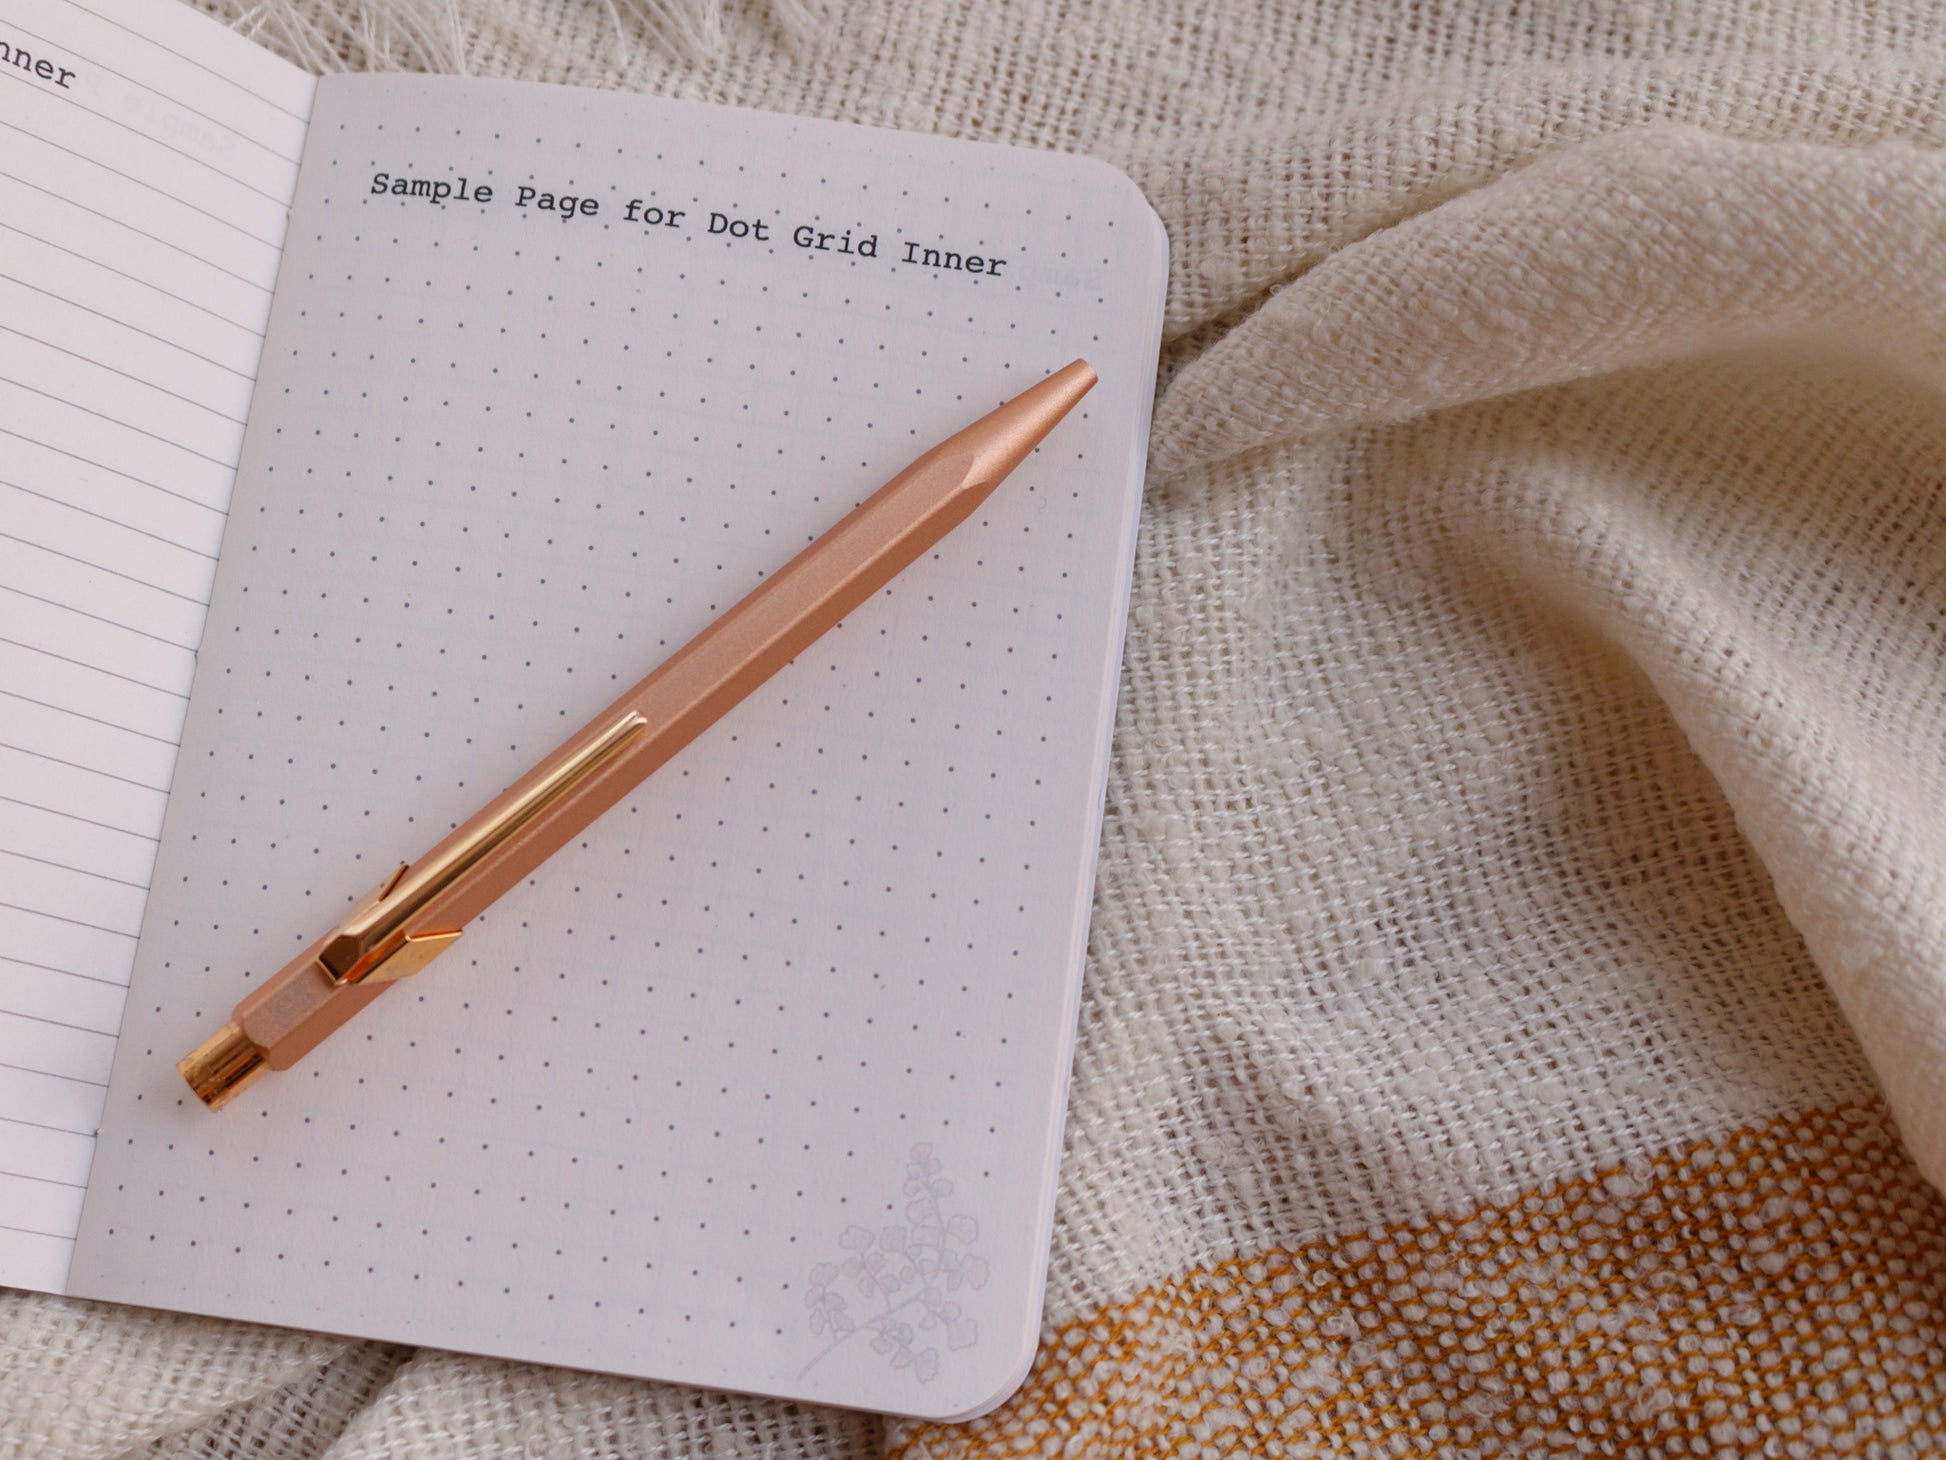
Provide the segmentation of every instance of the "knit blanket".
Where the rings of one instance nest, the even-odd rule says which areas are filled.
[[[1019,1393],[983,1420],[935,1426],[40,1296],[0,1293],[0,1455],[56,1457],[983,1456],[1926,1455],[1946,1443],[1946,782],[1946,41],[1933,0],[1502,6],[1477,0],[944,3],[627,0],[208,0],[217,13],[312,67],[430,67],[633,89],[1097,155],[1133,175],[1173,241],[1168,321],[1040,1355]]]

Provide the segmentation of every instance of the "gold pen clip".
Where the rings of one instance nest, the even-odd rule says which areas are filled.
[[[649,724],[642,714],[630,710],[463,840],[413,866],[403,865],[357,904],[327,939],[316,960],[335,985],[392,981],[418,972],[461,936],[461,928],[407,931],[407,925],[425,908],[618,753]]]

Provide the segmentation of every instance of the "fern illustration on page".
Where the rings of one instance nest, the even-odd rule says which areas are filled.
[[[939,1348],[926,1337],[942,1338],[949,1352],[971,1348],[978,1343],[979,1327],[948,1295],[962,1288],[982,1289],[989,1275],[986,1261],[971,1249],[979,1236],[979,1222],[969,1214],[948,1211],[944,1204],[955,1191],[930,1143],[919,1143],[910,1151],[903,1188],[907,1225],[888,1225],[876,1231],[862,1225],[849,1226],[838,1240],[848,1255],[838,1262],[821,1262],[812,1270],[805,1300],[812,1334],[832,1336],[829,1344],[800,1371],[800,1377],[845,1343],[862,1338],[895,1369],[910,1368],[920,1383],[928,1382],[940,1371]],[[878,1310],[861,1317],[852,1313],[845,1286],[868,1303],[878,1303]]]

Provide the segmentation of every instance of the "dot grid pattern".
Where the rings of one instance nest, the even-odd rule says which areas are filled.
[[[1026,1362],[1035,1329],[1159,312],[1162,235],[1127,180],[1095,163],[597,93],[334,77],[321,90],[76,1267],[81,1289],[174,1307],[917,1413],[960,1413],[996,1397]],[[183,1093],[172,1062],[395,863],[417,855],[922,449],[1079,353],[1096,359],[1104,384],[974,519],[470,928],[455,949],[300,1066],[213,1118]],[[634,196],[690,213],[772,219],[767,242],[622,221]],[[1007,256],[1000,279],[902,266],[895,237]],[[488,206],[370,193],[377,171],[490,184]],[[792,246],[795,221],[880,235],[877,261]],[[599,198],[595,218],[513,207],[519,185]]]

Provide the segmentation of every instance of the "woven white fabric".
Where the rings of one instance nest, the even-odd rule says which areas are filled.
[[[377,1457],[1195,1453],[1924,1453],[1946,1414],[1946,1250],[1938,1201],[1912,1173],[1946,1181],[1946,605],[1946,45],[1933,4],[1390,3],[962,6],[861,0],[848,10],[665,8],[660,32],[595,0],[485,0],[367,13],[345,0],[292,0],[246,14],[259,36],[314,64],[421,64],[629,88],[1095,153],[1132,172],[1173,240],[1169,325],[1050,1278],[1049,1354],[1088,1354],[1073,1334],[1160,1334],[1106,1380],[1065,1357],[985,1429],[891,1429],[866,1416],[17,1295],[0,1305],[0,1455]],[[1640,1302],[1569,1300],[1620,1239],[1575,1246],[1543,1223],[1658,1234],[1621,1270]],[[1537,1315],[1618,1355],[1531,1373],[1510,1334]],[[1245,1278],[1192,1324],[1155,1294],[1236,1263]],[[1695,1335],[1681,1293],[1754,1333],[1775,1311],[1781,1348]],[[1472,1304],[1477,1340],[1435,1341],[1445,1296]],[[1355,1270],[1382,1253],[1354,1303],[1323,1280],[1328,1254]],[[1457,1233],[1475,1255],[1467,1269],[1413,1261]],[[1301,1365],[1266,1345],[1299,1329],[1326,1346]],[[1517,1275],[1481,1276],[1496,1245],[1522,1253]],[[1751,1140],[1773,1153],[1741,1206]],[[1859,1319],[1864,1291],[1887,1294],[1882,1325]],[[1890,1110],[1910,1156],[1874,1139]]]

